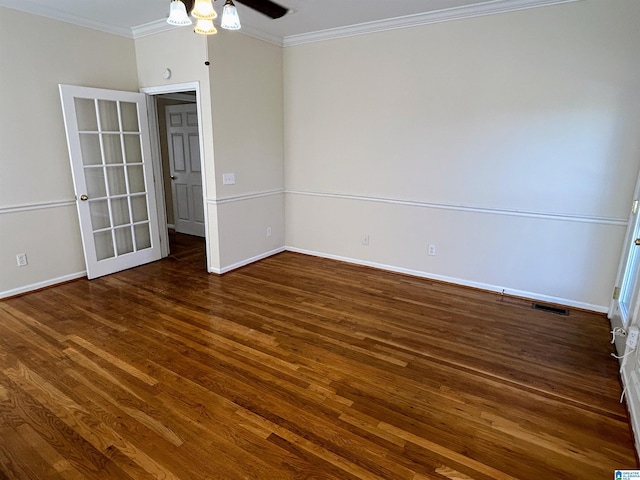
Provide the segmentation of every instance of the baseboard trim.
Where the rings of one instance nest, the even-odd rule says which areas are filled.
[[[264,253],[241,261],[221,268],[210,268],[209,271],[211,273],[220,274],[220,275],[255,262],[274,255],[282,252],[286,250],[286,247],[281,247]]]
[[[56,285],[87,276],[86,271],[82,271],[71,274],[24,286],[13,289],[0,292],[0,299],[3,299],[27,293]]]
[[[283,246],[221,268],[208,268],[209,273],[223,274],[282,252],[288,251],[360,265],[403,274],[411,275],[416,277],[439,281],[522,298],[540,301],[600,313],[608,313],[608,306],[597,305],[526,291],[508,288],[490,284],[472,281],[410,269],[368,261],[289,246]],[[11,297],[86,276],[86,271],[83,271],[5,291],[0,293],[0,299]]]
[[[288,246],[284,250],[345,262],[418,277],[433,280],[474,288],[497,293],[502,293],[510,296],[545,302],[600,313],[608,313],[608,306],[604,306],[575,301],[563,298],[545,295],[527,291],[512,289],[500,286],[484,283],[471,281],[453,277],[446,276],[389,265],[347,257]]]

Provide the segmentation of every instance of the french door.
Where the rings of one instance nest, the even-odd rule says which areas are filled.
[[[623,249],[616,286],[613,297],[612,308],[611,308],[613,315],[620,317],[622,326],[626,328],[631,323],[638,296],[638,279],[640,271],[640,218],[638,210],[639,203],[637,199],[633,201],[629,219],[628,228]],[[636,192],[636,198],[638,198],[640,192]]]
[[[60,90],[83,246],[88,278],[94,278],[160,259],[161,255],[156,201],[154,193],[150,148],[150,139],[145,95],[139,93],[60,85]]]

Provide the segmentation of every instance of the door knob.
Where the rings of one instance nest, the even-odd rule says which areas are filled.
[[[88,196],[86,194],[82,194],[80,197],[80,200],[85,201],[89,200],[88,199]]]
[[[171,180],[175,180],[177,177],[173,175],[171,175],[170,178]]]
[[[640,246],[640,238],[636,238],[634,242],[636,246]]]

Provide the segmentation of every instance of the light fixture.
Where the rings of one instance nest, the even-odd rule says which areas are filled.
[[[187,13],[185,5],[181,0],[172,0],[170,6],[170,14],[167,19],[167,23],[173,25],[181,26],[193,24]]]
[[[241,28],[239,17],[235,6],[232,0],[226,0],[223,9],[221,24],[221,28],[228,30],[237,30]]]
[[[217,31],[211,19],[202,19],[198,18],[193,32],[201,34],[208,35],[216,34]]]
[[[191,15],[198,19],[207,20],[212,20],[216,18],[217,14],[212,4],[211,0],[195,0]]]

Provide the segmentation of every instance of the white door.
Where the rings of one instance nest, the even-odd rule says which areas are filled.
[[[204,201],[203,194],[197,108],[196,104],[166,106],[167,139],[169,154],[175,228],[176,232],[205,237]]]
[[[150,151],[150,140],[145,95],[139,93],[107,90],[65,85],[60,85],[60,91],[87,271],[90,279],[161,259],[160,244]]]
[[[634,194],[634,199],[631,205],[627,229],[611,305],[608,314],[613,328],[619,327],[626,328],[633,322],[638,303],[638,291],[640,286],[638,282],[640,270],[640,217],[639,213],[640,185],[640,177],[639,175]],[[620,354],[624,351],[624,338],[617,336],[616,341],[616,348]]]

